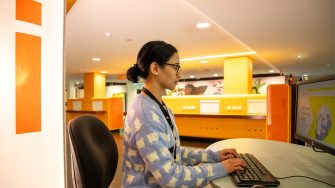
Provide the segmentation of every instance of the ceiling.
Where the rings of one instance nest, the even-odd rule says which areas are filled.
[[[107,78],[113,79],[120,75],[124,75],[128,68],[136,62],[137,53],[143,44],[151,40],[163,40],[174,45],[178,50],[181,59],[205,56],[246,52],[257,52],[250,56],[253,60],[253,74],[265,74],[272,70],[276,73],[292,74],[296,76],[307,74],[311,76],[317,76],[335,73],[335,0],[256,0],[249,1],[241,0],[105,0],[77,0],[66,16],[65,41],[66,71],[66,80],[82,80],[84,72],[94,72],[107,71]],[[206,64],[201,64],[198,60],[181,62],[183,79],[193,75],[197,78],[204,77],[212,77],[214,73],[223,76],[223,57],[222,58],[208,59]],[[211,27],[204,29],[195,28],[198,22],[209,22]],[[92,57],[98,57],[103,59],[99,62],[93,62]],[[111,36],[106,36],[107,31]]]

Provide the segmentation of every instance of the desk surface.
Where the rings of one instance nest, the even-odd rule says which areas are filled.
[[[217,142],[206,148],[215,151],[225,148],[236,148],[237,152],[242,153],[251,153],[276,177],[283,177],[297,175],[301,175],[310,177],[324,181],[328,183],[335,184],[335,156],[325,153],[314,152],[312,148],[299,145],[282,142],[258,139],[240,138],[242,139],[230,139]],[[280,187],[302,187],[304,188],[329,187],[328,185],[304,178],[290,178],[288,179],[279,179],[280,183]],[[236,187],[229,176],[212,181],[211,183],[213,187],[222,187],[227,188],[232,187]]]

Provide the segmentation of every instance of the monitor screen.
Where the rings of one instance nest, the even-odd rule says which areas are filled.
[[[295,136],[299,139],[312,145],[320,149],[335,155],[335,87],[335,75],[312,81],[304,82],[297,85],[297,98],[296,121],[296,131]]]

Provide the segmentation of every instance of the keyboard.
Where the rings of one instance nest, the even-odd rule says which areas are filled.
[[[239,154],[239,158],[243,159],[246,162],[247,166],[244,170],[237,170],[229,175],[232,177],[234,183],[238,186],[250,186],[257,185],[274,186],[278,186],[280,183],[256,158],[252,155],[252,154],[245,153],[247,154]]]

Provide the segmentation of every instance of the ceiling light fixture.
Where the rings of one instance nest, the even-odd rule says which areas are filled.
[[[209,61],[206,60],[201,60],[200,63],[205,64]]]
[[[76,83],[77,84],[79,84],[78,80]]]
[[[270,73],[274,73],[276,71],[272,70],[269,70]]]
[[[101,71],[101,73],[106,74],[108,72],[106,71]]]
[[[302,59],[302,55],[298,55],[297,58]]]
[[[107,32],[106,31],[105,36],[109,37],[113,35],[109,32]]]
[[[92,57],[92,61],[98,62],[101,61],[101,58],[94,57],[93,59]]]
[[[190,75],[190,78],[194,78],[195,76],[194,75]]]
[[[184,58],[180,59],[181,62],[197,60],[209,59],[220,58],[235,57],[247,55],[252,55],[257,53],[254,51],[251,51],[247,52],[241,52],[237,53],[223,54],[207,56],[194,57],[188,58]]]
[[[200,22],[202,23],[198,23],[197,22],[196,27],[200,29],[209,28],[211,26],[210,23],[206,22]]]
[[[217,77],[219,75],[217,74],[213,74],[214,77]]]

